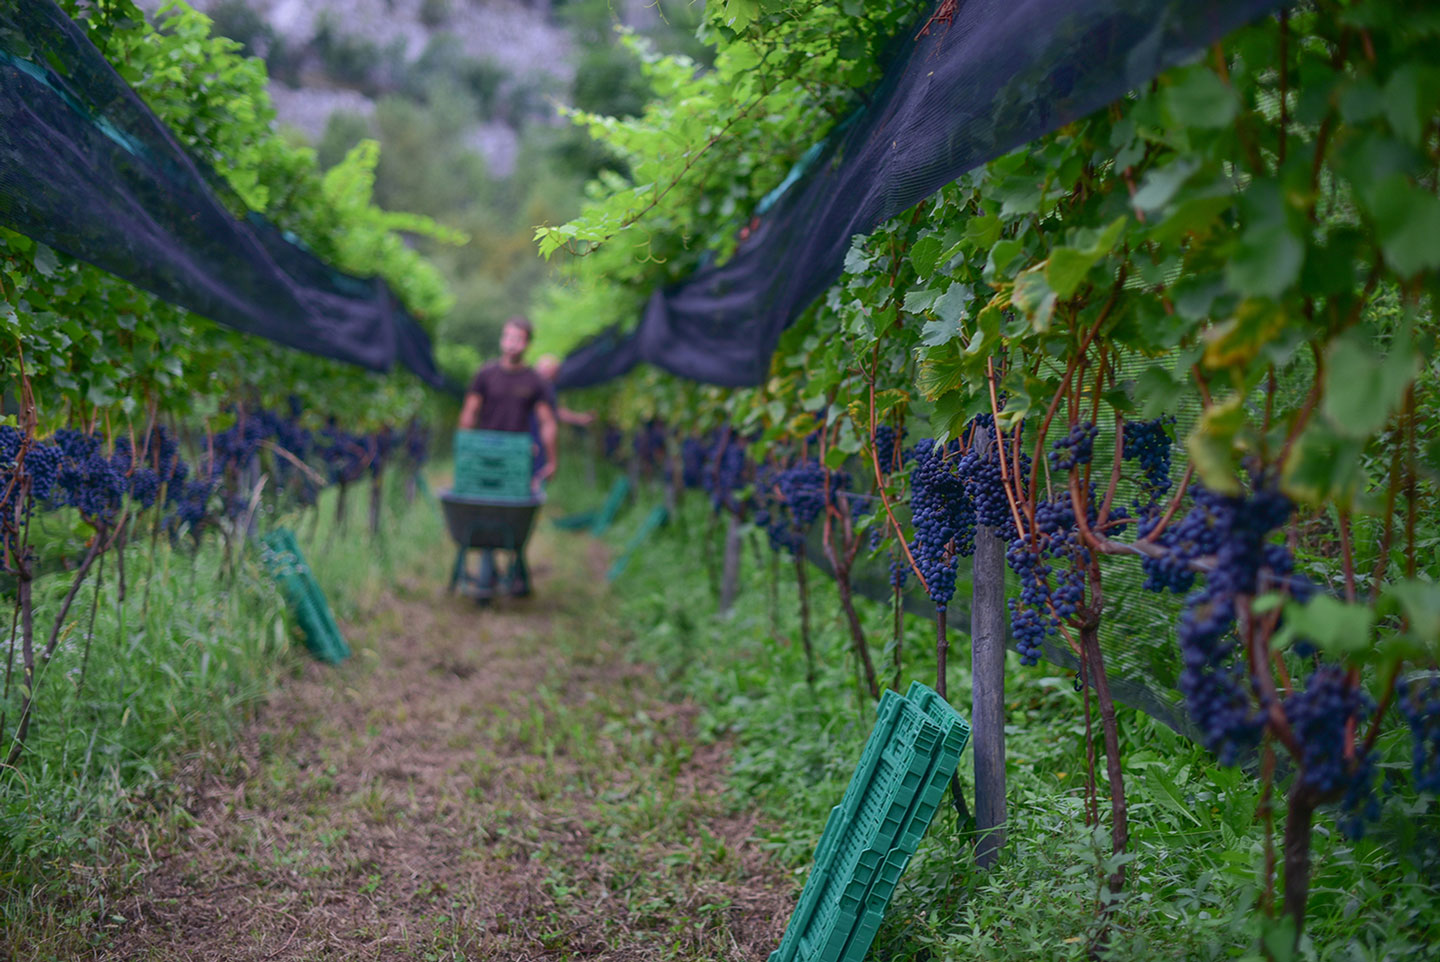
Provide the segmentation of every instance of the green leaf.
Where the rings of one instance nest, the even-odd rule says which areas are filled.
[[[1404,615],[1411,633],[1429,645],[1440,643],[1440,586],[1432,582],[1415,579],[1409,579],[1386,586],[1383,597],[1395,604]]]
[[[1242,398],[1238,395],[1208,409],[1186,438],[1186,446],[1201,481],[1212,490],[1229,494],[1239,493],[1241,487],[1236,479],[1232,456],[1237,438],[1245,425],[1246,417]]]
[[[1261,299],[1251,299],[1241,303],[1233,316],[1206,332],[1206,339],[1204,359],[1206,366],[1214,371],[1246,365],[1256,357],[1264,346],[1283,329],[1286,316],[1283,310],[1273,302]]]
[[[1185,801],[1178,788],[1159,765],[1150,765],[1145,770],[1145,781],[1152,794],[1163,808],[1188,820],[1199,828],[1202,824]]]
[[[1403,400],[1406,390],[1418,372],[1418,362],[1410,336],[1392,337],[1389,353],[1382,356],[1376,350],[1372,342],[1357,334],[1349,334],[1333,340],[1326,352],[1326,368],[1321,409],[1329,422],[1343,438],[1364,439],[1381,430]]]
[[[959,356],[947,356],[942,359],[933,357],[922,363],[916,377],[916,387],[927,399],[934,400],[960,387],[964,382],[964,369]]]
[[[1173,410],[1175,405],[1185,395],[1185,387],[1160,365],[1150,365],[1140,372],[1133,384],[1133,397],[1138,406],[1140,418],[1147,420],[1153,419],[1168,411]]]
[[[1322,592],[1311,597],[1303,606],[1295,602],[1287,603],[1284,636],[1307,639],[1332,656],[1343,657],[1367,650],[1372,644],[1371,632],[1374,624],[1375,611],[1367,605],[1344,602]]]
[[[1435,72],[1412,61],[1401,65],[1386,82],[1382,99],[1383,109],[1391,127],[1399,137],[1408,143],[1417,146],[1422,144],[1425,129],[1434,107],[1437,86]]]
[[[1199,162],[1191,158],[1182,156],[1168,165],[1151,170],[1145,177],[1132,199],[1132,206],[1147,213],[1160,210],[1170,201],[1181,187],[1195,172],[1199,167]]]
[[[1189,234],[1203,234],[1217,221],[1222,213],[1233,205],[1233,198],[1226,193],[1207,196],[1191,197],[1179,203],[1162,219],[1153,222],[1147,236],[1151,240],[1161,244],[1169,244]]]
[[[933,234],[922,238],[916,242],[910,250],[909,257],[916,270],[917,274],[922,278],[928,278],[934,271],[939,257],[942,251],[942,245],[940,239]]]
[[[954,322],[941,319],[927,321],[923,327],[921,333],[920,343],[927,347],[937,347],[958,336],[960,332],[958,325]]]
[[[1163,95],[1166,108],[1171,117],[1182,125],[1206,129],[1220,128],[1229,125],[1237,115],[1239,104],[1235,91],[1206,66],[1198,65],[1175,72],[1176,81],[1166,88]]]
[[[969,285],[957,282],[952,284],[936,302],[933,309],[938,318],[947,322],[957,324],[968,316],[968,306],[972,296],[972,290]]]
[[[1300,239],[1283,222],[1253,226],[1245,232],[1232,253],[1226,269],[1226,281],[1231,288],[1244,296],[1278,298],[1298,279],[1304,256],[1304,247]]]
[[[1068,299],[1079,286],[1092,266],[1112,249],[1126,222],[1124,216],[1114,219],[1088,246],[1061,246],[1052,250],[1045,269],[1045,277],[1050,287],[1061,300]]]
[[[1263,934],[1262,938],[1265,948],[1265,959],[1269,962],[1291,962],[1296,958],[1295,947],[1296,938],[1294,918],[1288,915],[1283,915],[1272,919],[1262,917]]]
[[[1057,300],[1056,292],[1050,288],[1043,270],[1039,268],[1033,268],[1022,272],[1016,279],[1011,303],[1027,317],[1032,328],[1038,332],[1048,330]]]
[[[1342,506],[1350,506],[1359,492],[1366,488],[1361,459],[1365,442],[1342,438],[1320,419],[1312,419],[1293,445],[1282,469],[1282,484],[1284,491],[1295,499],[1315,505],[1333,501]]]
[[[975,330],[964,350],[964,355],[973,356],[981,353],[999,340],[1001,323],[1004,319],[1004,312],[991,302],[981,309],[976,318]]]
[[[908,313],[915,314],[924,313],[932,309],[935,303],[942,293],[935,288],[917,288],[907,292],[903,302],[903,310]]]
[[[33,260],[34,267],[42,276],[51,277],[55,275],[59,266],[58,259],[55,253],[49,246],[37,242],[34,253]]]
[[[970,218],[965,224],[965,237],[970,240],[980,249],[989,249],[998,240],[1001,228],[1001,221],[995,213]]]
[[[1007,269],[1022,251],[1023,247],[1020,241],[1014,239],[1007,238],[997,241],[991,248],[982,276],[988,282],[992,282],[997,278],[1007,273]]]
[[[1386,261],[1400,276],[1408,278],[1423,270],[1440,269],[1440,198],[1415,186],[1403,174],[1395,174],[1385,178],[1367,193],[1368,204]]]

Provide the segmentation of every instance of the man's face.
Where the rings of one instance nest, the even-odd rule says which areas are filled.
[[[528,346],[528,335],[521,327],[507,323],[502,329],[499,345],[502,356],[513,361],[520,360]]]

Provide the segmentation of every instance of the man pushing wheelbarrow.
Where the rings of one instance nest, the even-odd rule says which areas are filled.
[[[527,318],[517,317],[506,321],[500,336],[500,359],[486,364],[476,373],[465,396],[455,439],[455,486],[441,495],[448,528],[460,546],[450,587],[470,586],[478,602],[487,603],[499,590],[518,597],[530,594],[530,583],[524,553],[537,509],[544,499],[543,483],[554,474],[557,462],[557,406],[552,384],[523,360],[534,330]],[[472,577],[465,562],[470,549],[481,550],[480,572]],[[504,569],[497,566],[496,550],[508,551],[511,563]]]

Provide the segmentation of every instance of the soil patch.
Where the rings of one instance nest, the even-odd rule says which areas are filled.
[[[795,896],[793,882],[758,848],[756,816],[724,797],[725,747],[695,742],[696,705],[665,703],[644,666],[628,663],[621,652],[623,629],[605,612],[603,550],[540,537],[535,547],[535,598],[482,610],[435,585],[405,584],[375,602],[362,624],[345,625],[357,655],[338,671],[312,664],[276,694],[242,742],[238,777],[195,777],[185,827],[153,850],[153,866],[113,908],[119,929],[97,957],[128,960],[653,959],[763,959],[777,943]]]

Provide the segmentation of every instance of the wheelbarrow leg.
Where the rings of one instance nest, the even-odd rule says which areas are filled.
[[[480,569],[476,585],[476,601],[483,606],[489,604],[494,591],[496,576],[494,550],[486,548],[481,551]]]
[[[448,593],[453,594],[460,583],[464,574],[465,566],[465,562],[466,548],[462,546],[458,549],[456,559],[452,569],[452,574],[448,588]]]
[[[523,547],[514,551],[514,558],[512,576],[512,596],[517,597],[528,597],[531,592],[531,587],[529,574]]]

